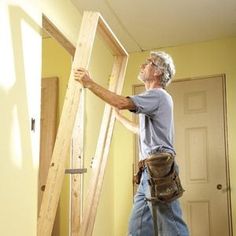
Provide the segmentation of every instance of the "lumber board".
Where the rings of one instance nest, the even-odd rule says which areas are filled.
[[[50,236],[52,231],[54,221],[57,207],[62,187],[64,177],[66,161],[68,154],[69,147],[71,142],[72,132],[78,108],[81,89],[80,84],[74,80],[73,70],[72,68],[70,75],[69,82],[66,94],[62,113],[59,125],[51,162],[48,174],[45,191],[43,195],[38,221],[37,236]],[[91,12],[86,12],[83,17],[74,59],[72,67],[81,67],[88,68],[90,58],[95,36],[99,14]]]
[[[52,231],[53,224],[60,195],[65,171],[65,166],[73,130],[82,90],[81,85],[74,80],[72,69],[69,80],[69,82],[59,126],[48,175],[45,191],[43,197],[38,220],[38,227],[37,236],[50,236]],[[76,48],[74,60],[72,68],[79,67],[88,68],[90,58],[95,36],[97,30],[107,43],[112,52],[115,57],[112,73],[109,84],[109,89],[120,94],[123,84],[125,71],[128,58],[128,54],[100,14],[96,12],[85,12],[83,16],[79,37]],[[78,209],[75,228],[74,235],[78,235],[76,231],[81,235],[87,236],[92,234],[93,229],[104,176],[115,118],[111,107],[107,104],[105,108],[95,156],[94,163],[96,164],[92,174],[91,182],[89,188],[88,196],[82,223],[80,225],[81,217],[81,197],[79,205],[77,198]],[[81,136],[83,132],[80,124],[79,132]],[[81,145],[80,153],[83,153],[83,146]],[[75,194],[80,193],[78,189]]]
[[[98,32],[106,43],[114,56],[122,55],[127,56],[128,54],[127,52],[118,39],[113,32],[109,26],[100,14],[98,25]]]
[[[87,195],[86,199],[84,212],[80,230],[79,235],[82,236],[88,236],[92,235],[93,230],[99,201],[101,193],[105,170],[108,158],[109,151],[112,135],[115,119],[114,112],[110,106],[106,103],[105,107],[101,127],[97,145],[94,161],[95,165],[93,167]],[[109,90],[113,91],[120,94],[123,86],[125,73],[128,57],[126,56],[116,56],[113,67],[112,74],[109,87]]]
[[[80,102],[78,111],[76,116],[76,120],[73,132],[72,142],[71,149],[71,169],[84,169],[84,118],[85,96],[85,90],[83,90],[80,98]],[[83,201],[83,175],[79,174],[71,175],[70,187],[70,221],[69,219],[70,227],[69,225],[70,231],[69,236],[77,236],[80,228],[80,223],[82,219]]]

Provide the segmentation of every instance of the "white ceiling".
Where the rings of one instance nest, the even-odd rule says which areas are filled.
[[[71,0],[81,13],[86,10],[99,11],[105,19],[126,49],[130,52],[149,50],[156,48],[167,47],[186,44],[190,43],[207,41],[227,37],[236,36],[236,0]]]

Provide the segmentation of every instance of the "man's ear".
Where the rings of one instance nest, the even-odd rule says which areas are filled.
[[[155,68],[154,76],[160,77],[158,76],[162,75],[162,71],[161,70],[157,68],[156,70]]]

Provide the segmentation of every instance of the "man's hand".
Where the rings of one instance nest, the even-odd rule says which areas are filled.
[[[83,87],[87,88],[97,96],[110,105],[120,109],[121,110],[126,109],[133,110],[135,109],[135,105],[131,99],[117,94],[101,86],[91,79],[89,73],[86,69],[82,68],[75,68],[74,71],[74,79],[80,83]]]
[[[133,133],[138,135],[139,133],[139,128],[138,124],[137,124],[134,122],[128,119],[120,113],[119,109],[118,109],[114,107],[113,107],[115,114],[116,119],[121,122],[121,124],[125,127],[130,131],[133,132]]]
[[[92,80],[90,76],[88,71],[83,68],[75,68],[74,71],[74,79],[80,83],[84,88],[88,88],[89,86],[92,81]]]

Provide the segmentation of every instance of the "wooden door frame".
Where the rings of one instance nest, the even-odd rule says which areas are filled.
[[[227,98],[226,79],[226,75],[224,74],[216,74],[214,75],[202,76],[198,76],[190,78],[184,78],[175,80],[171,83],[176,83],[186,81],[209,79],[209,78],[220,77],[222,78],[222,85],[223,105],[223,109],[224,129],[225,151],[225,161],[226,167],[225,165],[226,178],[226,182],[228,190],[227,193],[228,216],[229,220],[229,230],[230,236],[233,236],[232,215],[231,192],[230,177],[229,159],[228,142],[228,128],[227,107]],[[136,144],[136,138],[134,135],[134,165],[137,163],[137,158],[138,156]],[[132,87],[132,92],[134,95],[135,89],[136,87],[140,87],[145,86],[142,84],[134,84]],[[135,122],[135,115],[133,115],[133,119]],[[134,166],[134,167],[134,171],[136,167]]]
[[[109,90],[120,95],[123,87],[125,72],[128,60],[128,54],[101,15],[97,12],[84,12],[81,25],[79,37],[77,44],[67,90],[62,113],[58,129],[47,180],[38,219],[38,235],[41,236],[51,235],[53,223],[64,177],[67,151],[71,142],[71,136],[73,132],[74,124],[77,112],[79,107],[80,99],[83,89],[81,85],[74,80],[73,73],[73,67],[81,67],[88,68],[88,67],[97,30],[112,51],[114,59],[111,76],[109,82]],[[79,235],[92,235],[99,198],[101,194],[101,188],[106,166],[110,144],[115,120],[115,113],[111,106],[106,103],[105,107],[96,151],[95,155],[96,163],[93,170],[85,205],[83,219],[79,233]]]

